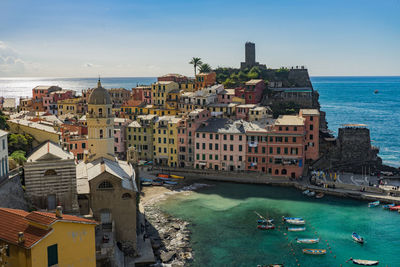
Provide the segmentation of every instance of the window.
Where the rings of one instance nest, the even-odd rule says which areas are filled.
[[[239,151],[242,151],[242,145],[239,145]],[[241,137],[241,136],[240,135],[240,137]]]
[[[269,149],[269,153],[272,154],[273,154],[273,148],[271,146]]]
[[[211,143],[209,143],[209,150],[212,150],[213,144]]]
[[[232,148],[235,146],[231,145],[230,146],[230,151],[231,151],[235,150]]]
[[[213,139],[213,134],[211,134],[209,135],[211,140]]]
[[[242,136],[240,134],[239,139],[239,141],[242,141]]]
[[[281,152],[281,148],[279,147],[277,147],[277,154],[280,154]]]
[[[311,123],[310,128],[310,130],[313,130],[313,125]]]
[[[82,143],[82,147],[83,149],[86,148],[86,143]]]
[[[230,140],[233,141],[234,140],[234,136],[232,135],[230,135]]]
[[[242,156],[240,156],[238,157],[239,161],[242,161]]]
[[[216,142],[215,146],[215,150],[218,150],[219,148],[219,146]]]
[[[288,142],[288,137],[285,137],[284,140],[284,142]]]
[[[113,189],[113,184],[112,186],[111,182],[107,181],[104,181],[100,183],[98,187],[98,189]]]
[[[219,140],[219,135],[217,133],[215,136],[216,141],[217,140]]]
[[[46,170],[44,174],[44,176],[48,176],[57,175],[56,171],[53,169],[49,169],[51,170]]]
[[[47,250],[48,266],[50,267],[51,266],[58,265],[58,249],[57,244],[53,244],[55,245],[49,246],[48,245]]]
[[[309,139],[312,140],[313,140],[313,136],[314,135],[310,134]]]
[[[224,144],[224,151],[228,150],[227,149],[227,145],[225,144]]]
[[[209,154],[209,160],[212,160],[212,154]]]
[[[288,148],[286,146],[284,149],[284,154],[288,154]]]
[[[200,144],[198,143],[196,143],[196,149],[199,149],[200,148]]]
[[[223,140],[227,140],[227,135],[225,133],[223,136]]]
[[[101,128],[99,132],[100,134],[100,138],[103,138],[103,130]]]
[[[122,199],[124,200],[131,199],[132,198],[130,194],[129,193],[125,193],[122,195]]]
[[[293,139],[293,143],[296,143],[297,140],[296,137],[291,138]]]
[[[233,156],[231,154],[230,159],[230,161],[233,161]]]
[[[310,121],[313,121],[313,116],[310,116]]]

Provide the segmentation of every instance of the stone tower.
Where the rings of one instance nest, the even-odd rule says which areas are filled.
[[[255,44],[251,42],[246,42],[245,47],[245,62],[247,66],[254,66],[256,64],[255,49]]]
[[[88,129],[88,156],[87,161],[91,161],[103,157],[111,160],[115,160],[114,149],[114,117],[112,113],[112,103],[111,98],[107,90],[102,87],[99,79],[97,86],[90,94],[88,102],[88,112],[86,116]]]

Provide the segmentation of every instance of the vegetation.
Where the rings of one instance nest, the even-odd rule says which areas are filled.
[[[13,152],[10,156],[11,160],[12,159],[21,166],[22,165],[27,161],[25,160],[27,160],[25,156],[26,156],[26,152],[21,150],[17,150]]]
[[[13,134],[13,133],[8,135],[8,149],[11,154],[18,150],[23,151],[27,154],[31,151],[32,147],[32,143],[33,139],[31,135],[27,134]]]
[[[275,103],[271,105],[271,108],[273,112],[273,117],[276,118],[280,115],[294,115],[298,113],[301,107],[300,105],[293,102],[278,102],[280,103]]]
[[[3,130],[8,130],[9,128],[9,127],[6,122],[7,120],[7,118],[1,110],[0,112],[0,129]]]
[[[201,58],[195,57],[193,57],[191,61],[188,63],[191,64],[194,66],[194,74],[196,77],[196,72],[198,67],[202,64],[204,63],[201,60]]]
[[[210,73],[212,70],[211,66],[209,64],[203,63],[205,64],[201,64],[199,68],[200,73]]]

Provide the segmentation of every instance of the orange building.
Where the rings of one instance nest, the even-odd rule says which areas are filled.
[[[208,87],[213,85],[216,84],[216,74],[215,72],[211,72],[209,73],[201,73],[196,75],[195,84],[195,86],[196,90]]]

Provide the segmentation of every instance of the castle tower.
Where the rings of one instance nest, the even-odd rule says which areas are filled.
[[[252,66],[256,65],[255,48],[255,44],[251,42],[246,42],[245,47],[245,62],[247,66]]]
[[[114,117],[112,113],[112,103],[111,98],[107,90],[103,88],[99,79],[97,86],[90,94],[88,102],[88,112],[86,116],[88,129],[88,147],[89,153],[87,161],[91,161],[103,157],[111,160],[115,160],[114,149]]]

